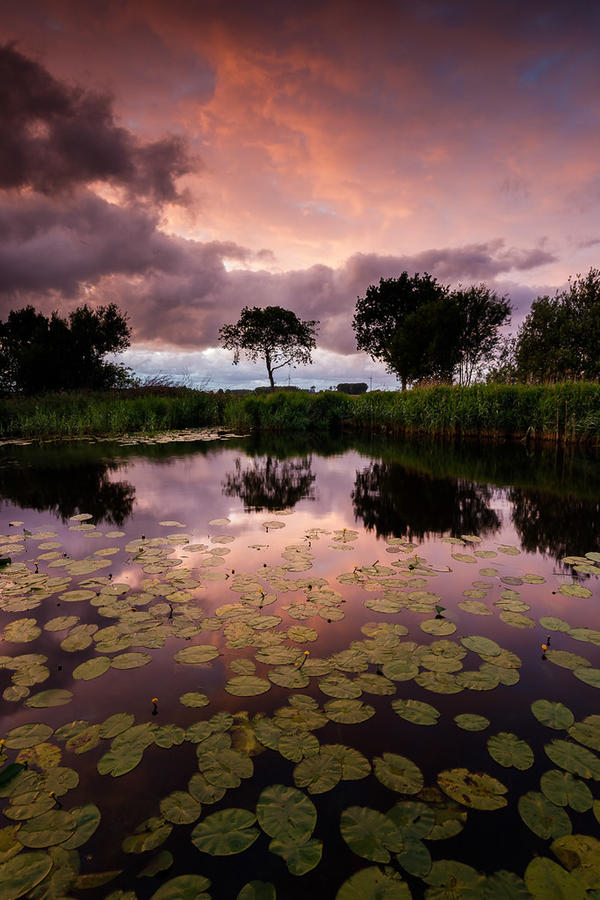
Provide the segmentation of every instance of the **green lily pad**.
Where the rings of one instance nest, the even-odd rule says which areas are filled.
[[[548,898],[556,898],[556,900],[586,900],[587,892],[574,875],[569,873],[555,862],[545,857],[537,857],[530,862],[525,872],[525,882],[528,889],[535,900],[548,900]]]
[[[462,692],[463,686],[458,683],[457,679],[453,674],[446,672],[424,671],[415,676],[415,682],[425,689],[435,693],[446,694],[452,694]]]
[[[88,803],[83,806],[71,809],[70,812],[74,819],[76,824],[76,828],[68,839],[61,844],[62,848],[68,850],[74,850],[86,843],[89,838],[94,834],[98,827],[101,819],[101,815],[100,811],[96,805],[92,803]]]
[[[382,670],[385,677],[394,681],[405,681],[412,680],[418,674],[419,670],[418,666],[414,660],[410,657],[399,657],[383,664]]]
[[[484,877],[471,866],[452,860],[437,860],[433,864],[429,873],[424,878],[425,882],[436,887],[426,893],[429,898],[439,898],[439,900],[451,900],[456,897],[466,900],[474,900],[483,896],[484,886]]]
[[[163,798],[160,802],[160,810],[161,814],[165,820],[174,824],[189,824],[197,820],[201,813],[201,804],[194,799],[189,793],[182,791],[176,791]]]
[[[568,585],[564,584],[559,588],[559,593],[572,597],[582,598],[586,599],[592,596],[592,591],[582,585],[576,584],[572,584]]]
[[[99,759],[97,765],[98,772],[102,775],[109,774],[114,777],[119,777],[130,772],[137,767],[142,760],[143,756],[143,749],[135,745],[116,748],[112,748]]]
[[[325,715],[331,720],[337,722],[345,724],[355,724],[363,722],[372,717],[375,713],[375,709],[371,706],[355,699],[339,699],[326,702],[324,706]]]
[[[60,844],[67,840],[75,830],[78,823],[71,813],[64,810],[57,809],[48,811],[25,822],[19,831],[19,840],[24,846],[35,849],[48,847]]]
[[[452,622],[445,619],[441,619],[432,618],[421,622],[420,625],[421,630],[429,634],[436,635],[450,635],[456,631],[456,625]]]
[[[558,807],[541,793],[534,791],[530,791],[519,798],[518,806],[519,814],[527,826],[538,836],[546,840],[559,837],[571,833],[572,829],[570,820],[564,809]]]
[[[273,749],[277,749],[281,755],[293,762],[299,762],[305,757],[313,756],[319,752],[319,743],[316,737],[309,733],[281,734],[276,745]]]
[[[356,749],[339,744],[326,744],[321,746],[320,752],[324,755],[328,754],[333,756],[337,760],[341,767],[342,773],[342,780],[360,780],[370,774],[371,770],[371,765],[368,759]]]
[[[533,765],[534,759],[534,755],[529,745],[512,733],[501,732],[496,735],[489,738],[487,742],[488,751],[492,757],[496,762],[504,767],[514,767],[522,771],[529,769]]]
[[[100,676],[106,672],[111,667],[111,659],[106,656],[96,656],[79,665],[73,670],[72,677],[77,680],[91,680]]]
[[[134,722],[134,715],[127,713],[116,713],[105,720],[100,726],[99,734],[101,738],[105,738],[110,739],[122,733],[132,726]]]
[[[545,750],[548,757],[560,768],[586,779],[600,780],[600,759],[590,750],[580,745],[566,740],[556,739],[546,745]]]
[[[191,834],[192,843],[202,852],[218,856],[236,854],[245,850],[257,840],[259,832],[254,826],[256,819],[254,813],[244,809],[230,808],[212,814],[206,817],[195,826]]]
[[[193,708],[202,708],[210,703],[209,699],[206,694],[199,692],[187,692],[180,696],[179,700],[182,705]]]
[[[589,748],[600,751],[600,715],[588,715],[583,721],[574,723],[569,729],[569,735],[579,743]]]
[[[127,836],[122,843],[122,851],[129,854],[138,854],[155,849],[159,846],[168,838],[172,831],[173,827],[170,823],[166,823],[162,818],[157,817],[152,819],[147,820],[139,826],[133,834]]]
[[[536,700],[531,705],[531,709],[533,714],[540,723],[554,729],[559,730],[567,729],[574,723],[574,716],[570,709],[560,702],[556,701],[542,700]]]
[[[334,672],[319,680],[319,687],[322,692],[329,696],[340,699],[354,699],[360,697],[362,690],[353,680],[338,672]]]
[[[404,838],[418,839],[428,836],[435,823],[435,815],[432,809],[425,803],[417,801],[405,801],[398,803],[387,812],[387,816],[395,823],[402,833]]]
[[[169,851],[163,850],[150,860],[150,861],[139,873],[137,877],[153,877],[158,874],[169,869],[173,863],[173,856]]]
[[[567,772],[554,769],[546,772],[541,776],[540,784],[543,795],[554,804],[562,807],[569,806],[577,812],[585,812],[593,807],[593,795],[585,783]]]
[[[41,628],[38,626],[35,618],[24,618],[11,621],[5,626],[3,634],[3,639],[8,642],[21,643],[27,643],[36,639],[42,632]]]
[[[226,788],[211,784],[201,773],[195,773],[190,779],[188,783],[188,790],[190,794],[197,802],[202,803],[209,804],[217,802],[225,795]]]
[[[297,845],[293,843],[286,843],[281,841],[277,838],[273,838],[269,845],[269,850],[274,853],[281,856],[285,860],[289,873],[295,876],[302,876],[317,866],[321,859],[322,855],[322,842],[314,839],[312,839],[303,844]]]
[[[112,668],[120,670],[126,670],[140,667],[148,664],[152,661],[152,657],[150,654],[142,652],[126,652],[118,655],[112,658],[111,665]]]
[[[337,785],[342,777],[342,766],[332,753],[319,753],[301,761],[295,768],[293,775],[296,786],[300,788],[306,787],[311,794],[315,794],[327,792]]]
[[[600,668],[594,668],[586,666],[574,668],[573,672],[574,676],[583,682],[593,687],[600,687]]]
[[[237,900],[276,900],[276,889],[272,883],[255,880],[243,886],[237,896]]]
[[[392,707],[396,713],[404,719],[418,725],[433,725],[437,724],[440,714],[436,708],[426,702],[410,699],[399,699],[392,702]]]
[[[304,673],[302,669],[294,666],[289,665],[287,666],[281,666],[272,670],[267,673],[270,681],[282,687],[293,688],[293,689],[306,687],[309,683],[309,677]]]
[[[582,886],[591,889],[589,896],[593,897],[597,896],[597,890],[600,885],[600,841],[596,838],[588,835],[577,834],[563,836],[555,840],[551,845],[551,849],[565,868],[572,872]]]
[[[471,773],[465,768],[457,768],[441,772],[438,776],[437,780],[441,790],[453,799],[466,806],[474,809],[489,810],[499,809],[507,805],[507,801],[504,796],[507,792],[507,788],[496,779],[484,773]]]
[[[467,648],[480,655],[484,655],[488,657],[493,657],[499,655],[502,649],[495,641],[480,635],[472,635],[461,638],[461,643]]]
[[[49,689],[30,696],[25,702],[25,705],[31,708],[46,708],[62,706],[70,702],[74,696],[71,691],[63,689]]]
[[[380,757],[375,757],[373,761],[375,777],[384,785],[392,790],[406,794],[417,794],[423,786],[424,782],[423,774],[417,765],[406,757],[391,753],[385,753]]]
[[[374,810],[364,807],[352,806],[343,811],[340,820],[340,831],[343,838],[353,852],[362,857],[379,863],[387,863],[391,860],[390,851],[401,851],[404,846],[402,834],[395,824],[383,814]]]
[[[5,900],[15,900],[26,895],[38,884],[43,880],[53,866],[52,858],[44,852],[32,852],[30,853],[22,853],[4,863],[0,868],[0,896]]]
[[[341,886],[334,900],[410,900],[412,895],[408,886],[394,870],[390,869],[383,871],[377,865],[359,871],[346,880]]]
[[[209,879],[196,874],[187,874],[174,877],[164,884],[152,895],[151,900],[210,900],[210,896],[206,891],[209,887],[211,883]]]
[[[260,827],[270,836],[276,838],[283,843],[292,844],[304,844],[309,840],[315,827],[317,819],[317,812],[314,805],[301,791],[280,784],[276,784],[266,788],[262,791],[257,802],[256,813]]]
[[[256,696],[270,690],[271,684],[268,680],[254,675],[247,674],[235,676],[227,681],[224,688],[227,692],[236,696]]]
[[[184,648],[178,651],[174,654],[175,661],[179,663],[193,665],[199,665],[210,661],[219,655],[219,650],[214,646],[209,644],[207,645],[196,645]]]
[[[457,725],[464,730],[475,732],[485,730],[490,724],[490,720],[483,716],[475,714],[464,713],[454,717],[454,720]]]
[[[44,723],[31,723],[24,725],[15,727],[7,732],[5,740],[5,747],[13,749],[20,749],[32,747],[47,740],[53,734],[53,729]]]
[[[570,630],[570,625],[564,620],[558,617],[551,616],[548,616],[540,618],[539,622],[545,630],[567,632]]]
[[[404,838],[404,849],[396,855],[396,860],[401,867],[410,874],[421,878],[425,876],[430,872],[432,864],[431,854],[425,844],[420,840],[409,836]]]
[[[396,687],[393,682],[381,674],[367,673],[360,673],[354,680],[355,686],[366,693],[382,696],[390,695],[396,693]]]

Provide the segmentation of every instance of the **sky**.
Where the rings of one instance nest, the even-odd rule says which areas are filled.
[[[23,0],[0,8],[0,319],[29,303],[46,313],[115,302],[130,318],[133,345],[120,359],[142,377],[160,374],[210,390],[266,384],[266,371],[260,363],[232,365],[232,354],[219,346],[218,329],[237,320],[243,306],[281,305],[321,324],[312,366],[279,371],[278,383],[320,387],[361,380],[375,387],[397,387],[396,379],[357,349],[351,324],[357,298],[381,278],[426,271],[449,286],[485,283],[512,302],[514,330],[536,297],[565,288],[568,278],[600,263],[600,7],[586,0],[486,0],[253,0]]]

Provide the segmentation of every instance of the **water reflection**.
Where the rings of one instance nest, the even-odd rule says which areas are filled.
[[[551,556],[557,560],[569,555],[580,555],[600,549],[600,501],[575,497],[562,497],[558,503],[555,497],[539,491],[526,491],[520,488],[511,488],[508,492],[508,498],[512,506],[511,517],[519,536],[523,548],[531,552],[537,551]]]
[[[501,523],[497,514],[491,506],[493,491],[489,486],[476,484],[462,479],[440,478],[413,471],[399,464],[380,462],[374,462],[356,474],[352,498],[355,515],[368,530],[375,530],[378,537],[403,536],[420,539],[449,532],[453,535],[472,533],[479,535],[489,535],[499,530]]]
[[[4,454],[0,464],[0,497],[5,502],[9,502],[22,509],[32,509],[39,512],[48,511],[65,521],[71,516],[81,511],[90,513],[96,521],[101,521],[121,527],[133,512],[136,494],[135,487],[126,480],[113,481],[110,476],[121,467],[118,460],[105,458],[85,445],[64,445],[36,446],[12,448],[10,452]]]
[[[228,473],[222,483],[222,491],[225,496],[237,496],[243,501],[245,511],[275,510],[285,508],[293,508],[297,502],[303,499],[315,500],[314,486],[316,478],[312,471],[312,455],[290,460],[280,460],[272,456],[268,456],[264,459],[255,459],[248,465],[244,465],[240,457],[236,458],[234,470]]]

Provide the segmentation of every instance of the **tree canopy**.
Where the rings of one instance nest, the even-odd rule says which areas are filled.
[[[578,275],[575,279],[569,279],[569,287],[552,298],[546,296],[538,297],[533,303],[530,311],[519,329],[514,354],[514,360],[518,377],[523,380],[532,382],[553,381],[565,379],[598,379],[600,375],[600,269],[591,268],[585,276]]]
[[[103,389],[124,385],[129,379],[129,372],[124,366],[105,361],[106,354],[121,352],[129,346],[131,333],[126,314],[122,314],[115,303],[92,310],[85,304],[72,311],[67,319],[54,312],[49,318],[29,306],[10,312],[6,321],[0,323],[0,390],[30,394],[42,392],[87,389]]]
[[[451,291],[427,273],[410,277],[406,271],[397,278],[380,279],[379,286],[370,285],[364,298],[358,298],[353,323],[358,349],[366,350],[373,358],[382,360],[388,369],[400,379],[403,390],[410,383],[431,379],[452,382],[456,376],[461,384],[469,384],[485,363],[492,358],[500,337],[499,330],[510,317],[510,304],[483,284]]]
[[[301,320],[291,311],[278,306],[268,306],[264,308],[254,307],[244,307],[237,322],[220,328],[219,338],[224,348],[234,350],[234,365],[238,364],[242,351],[250,360],[264,359],[267,369],[271,390],[275,389],[274,372],[287,365],[294,367],[300,364],[308,364],[312,363],[311,352],[316,346],[316,335],[319,323],[317,320]]]

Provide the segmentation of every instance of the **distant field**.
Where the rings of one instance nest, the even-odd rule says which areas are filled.
[[[401,392],[375,392],[352,396],[336,392],[309,393],[301,391],[243,395],[224,392],[206,392],[187,389],[171,389],[160,393],[139,389],[101,393],[43,395],[39,397],[11,397],[0,400],[0,439],[100,436],[113,436],[137,432],[154,433],[166,430],[217,426],[244,431],[309,431],[344,428],[373,433],[398,433],[405,432],[454,436],[464,435],[495,438],[515,437],[566,442],[600,443],[600,383],[566,382],[554,385],[476,385],[471,387],[437,386]]]

